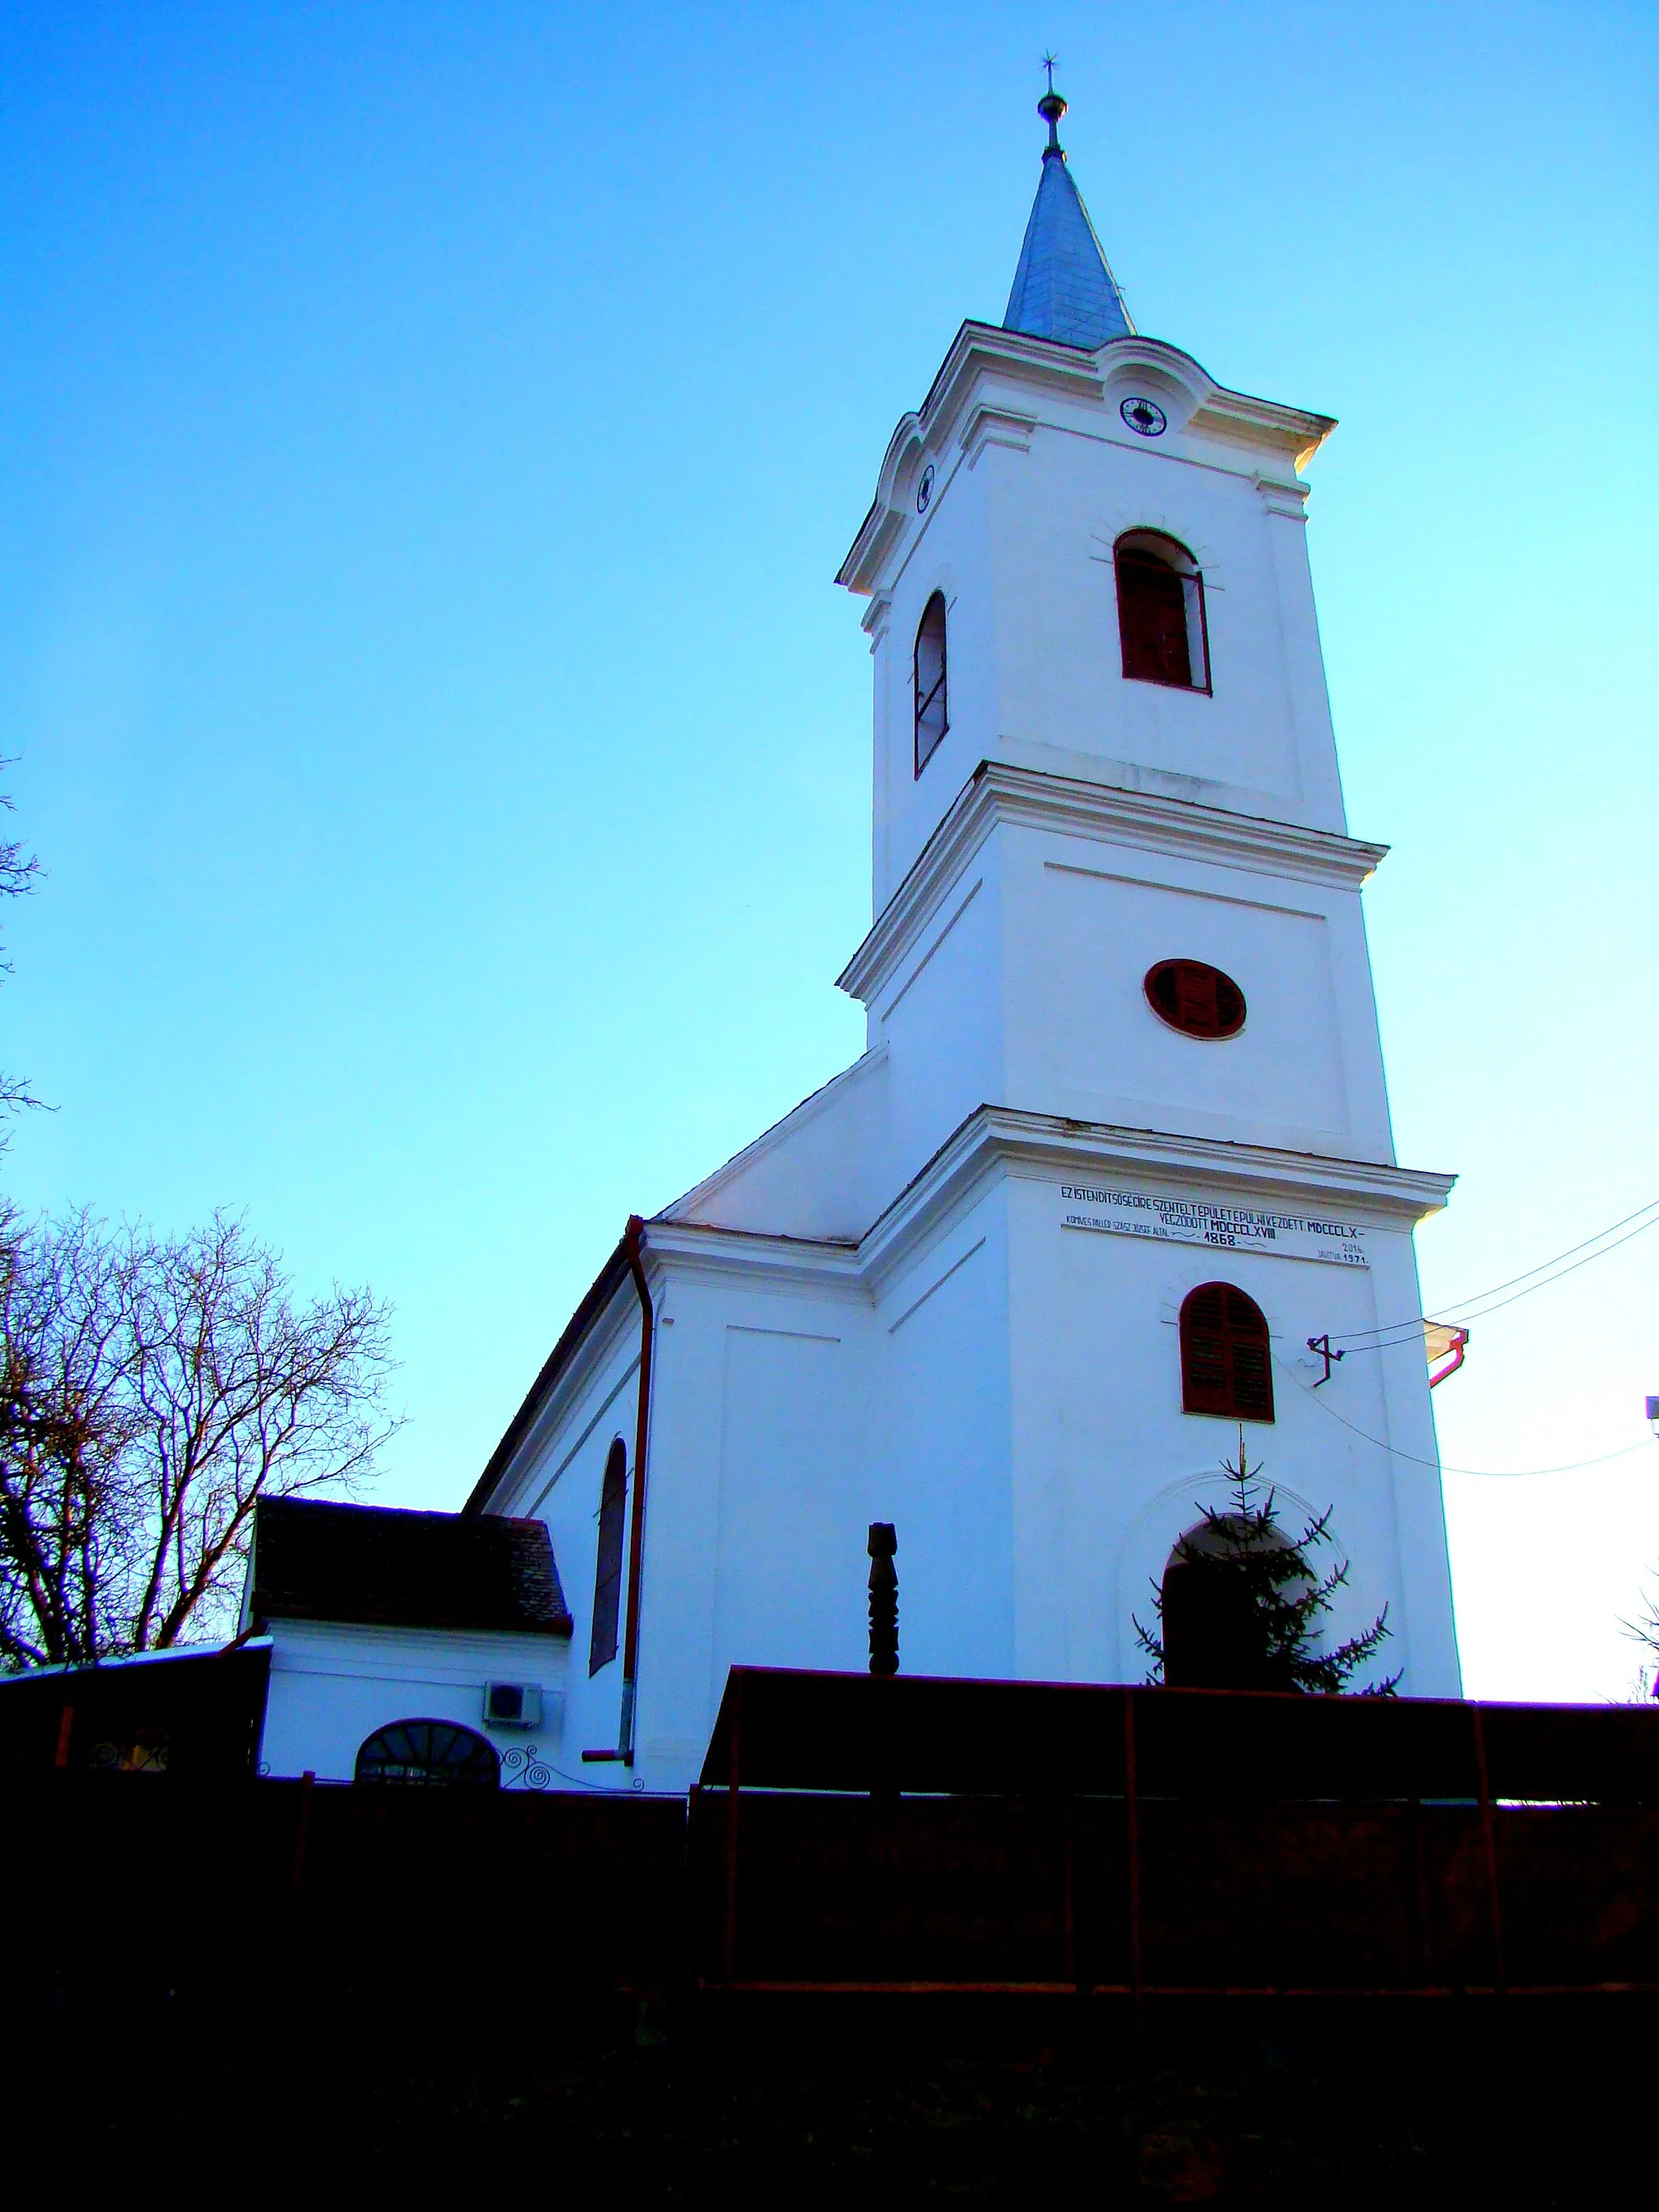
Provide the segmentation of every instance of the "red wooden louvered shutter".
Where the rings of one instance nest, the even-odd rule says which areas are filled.
[[[1269,1337],[1265,1318],[1253,1300],[1233,1285],[1214,1282],[1194,1290],[1184,1301],[1179,1318],[1184,1411],[1267,1423],[1274,1419]]]
[[[1231,1409],[1224,1285],[1208,1285],[1191,1293],[1184,1303],[1179,1317],[1184,1409],[1189,1412],[1226,1415]]]
[[[1217,1025],[1215,1034],[1219,1036],[1232,1036],[1243,1026],[1246,1010],[1243,992],[1231,978],[1217,969],[1211,971],[1214,987],[1214,1008]]]
[[[1243,1026],[1246,1012],[1243,994],[1231,978],[1207,963],[1176,958],[1158,963],[1148,972],[1144,987],[1150,1002],[1164,1020],[1187,1035],[1221,1039],[1235,1035]]]
[[[1214,1036],[1219,1028],[1217,999],[1217,970],[1197,963],[1182,962],[1176,968],[1176,1024],[1194,1035]]]
[[[1124,677],[1191,689],[1193,682],[1188,642],[1185,587],[1181,574],[1166,562],[1151,552],[1136,550],[1120,552],[1115,563]]]

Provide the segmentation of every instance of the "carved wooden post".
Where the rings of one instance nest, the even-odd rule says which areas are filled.
[[[898,1672],[897,1578],[893,1559],[896,1548],[896,1529],[892,1524],[873,1523],[869,1528],[867,1548],[872,1563],[869,1577],[869,1672],[873,1675],[891,1677]]]

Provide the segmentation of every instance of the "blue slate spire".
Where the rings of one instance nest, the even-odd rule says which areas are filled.
[[[1006,329],[1091,349],[1134,330],[1057,137],[1057,125],[1068,104],[1051,87],[1037,106],[1050,131],[1037,189],[1002,326]]]

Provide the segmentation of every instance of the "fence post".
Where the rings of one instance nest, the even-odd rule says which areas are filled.
[[[724,1980],[728,1990],[734,1978],[738,1926],[738,1870],[740,1776],[739,1771],[742,1702],[742,1676],[734,1669],[731,1679],[732,1717],[729,1738],[726,1813],[725,1917],[722,1961]]]
[[[1079,1971],[1076,1923],[1076,1881],[1075,1799],[1068,1791],[1063,1802],[1063,1925],[1064,1941],[1063,1978],[1073,1984],[1079,1995],[1085,1994],[1085,1983]]]
[[[1501,1996],[1508,1991],[1496,1840],[1495,1819],[1491,1794],[1481,1709],[1477,1701],[1471,1707],[1492,1926],[1495,1992]]]
[[[307,1862],[313,1796],[316,1779],[314,1771],[306,1769],[301,1778],[289,1897],[289,1933],[290,1946],[297,1944],[301,1908],[302,1894]]]
[[[1143,1997],[1139,1834],[1133,1690],[1126,1687],[1123,1692],[1126,1823],[1127,1858],[1128,1958],[1134,2033],[1139,2039],[1143,2027]]]
[[[1417,1978],[1425,1994],[1435,1986],[1435,1954],[1431,1895],[1428,1880],[1421,1798],[1414,1795],[1409,1802],[1408,1814],[1414,1888],[1414,1923]]]

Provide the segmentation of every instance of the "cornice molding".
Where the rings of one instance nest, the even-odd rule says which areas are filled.
[[[1237,448],[1276,450],[1292,471],[1300,470],[1335,427],[1334,418],[1230,390],[1218,384],[1193,356],[1165,342],[1135,334],[1112,340],[1093,352],[968,320],[961,325],[921,408],[901,417],[883,459],[874,499],[837,574],[836,581],[861,594],[881,588],[890,558],[914,516],[908,489],[927,454],[943,459],[953,428],[982,380],[1099,408],[1109,414],[1105,386],[1127,370],[1152,370],[1179,386],[1192,406],[1183,429]],[[996,398],[983,403],[981,411],[1022,429],[994,436],[995,441],[1024,446],[1041,421]],[[971,423],[959,441],[975,459],[986,439]]]
[[[753,1281],[788,1280],[800,1286],[863,1294],[863,1274],[857,1245],[850,1242],[774,1235],[709,1224],[672,1222],[657,1218],[647,1225],[647,1243],[670,1281],[688,1273],[741,1275]]]
[[[890,1274],[999,1168],[1045,1181],[1071,1174],[1108,1175],[1133,1182],[1187,1186],[1207,1196],[1223,1189],[1249,1197],[1347,1212],[1377,1227],[1407,1234],[1419,1221],[1443,1207],[1457,1178],[1452,1175],[1232,1141],[1069,1120],[1012,1108],[983,1105],[967,1118],[878,1218],[860,1243],[858,1260],[874,1286]]]
[[[1328,832],[995,762],[982,762],[953,802],[837,981],[839,988],[868,1006],[909,952],[951,888],[993,830],[1002,823],[1083,837],[1092,842],[1157,851],[1218,866],[1356,890],[1386,856],[1387,847]]]
[[[994,444],[1021,453],[1029,453],[1033,436],[1038,426],[1038,417],[981,401],[971,407],[958,433],[957,441],[969,467],[975,465],[986,446]]]
[[[645,1225],[643,1255],[659,1310],[672,1282],[691,1279],[830,1293],[864,1304],[874,1304],[884,1283],[1001,1173],[1029,1180],[1056,1181],[1068,1175],[1109,1176],[1128,1182],[1342,1211],[1380,1229],[1402,1234],[1444,1205],[1455,1176],[1256,1145],[1079,1121],[987,1103],[967,1117],[856,1242],[779,1235],[656,1218]],[[575,1317],[468,1503],[470,1510],[487,1510],[491,1498],[520,1478],[608,1358],[637,1311],[630,1285],[605,1270]]]

